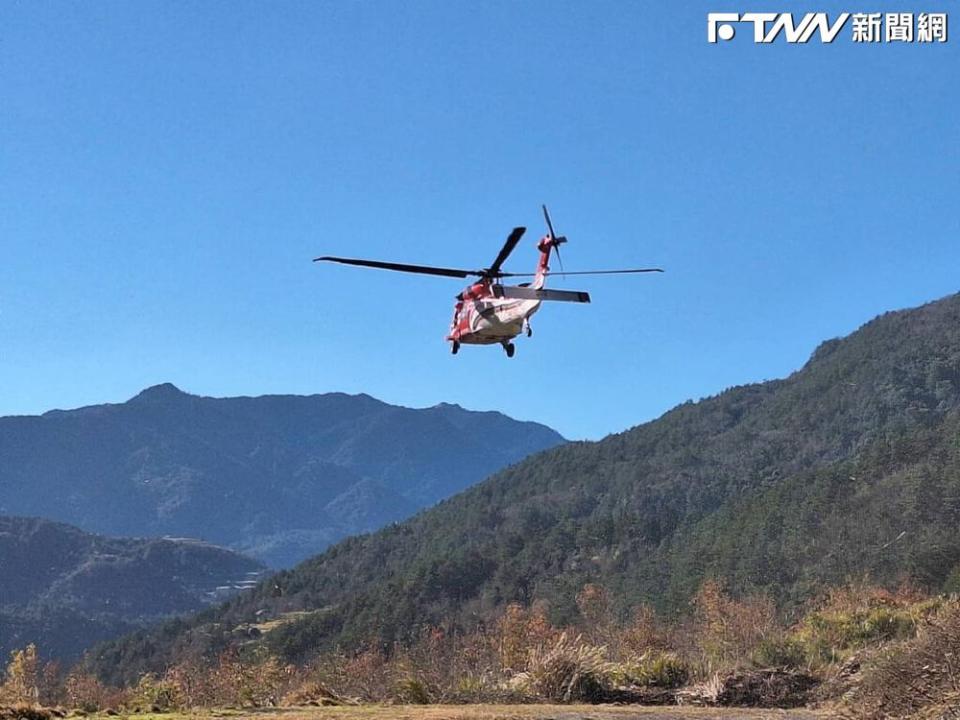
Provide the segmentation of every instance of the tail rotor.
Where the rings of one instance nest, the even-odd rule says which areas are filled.
[[[557,259],[560,266],[561,274],[563,273],[563,267],[562,258],[559,249],[559,245],[567,242],[567,238],[564,236],[556,236],[549,213],[545,204],[542,207],[545,220],[548,228],[550,240],[549,241],[556,253]]]

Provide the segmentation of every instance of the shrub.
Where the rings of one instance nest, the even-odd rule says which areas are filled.
[[[809,612],[794,631],[792,637],[805,646],[808,664],[813,666],[843,661],[858,650],[914,636],[923,619],[930,616],[944,602],[939,598],[926,598],[910,585],[902,585],[895,591],[869,585],[862,581],[830,589],[820,601],[813,611]]]
[[[159,679],[154,675],[145,673],[140,679],[137,685],[132,691],[127,703],[129,709],[138,711],[167,712],[184,708],[184,699],[179,687],[168,679]]]
[[[454,688],[454,693],[458,700],[462,699],[467,702],[482,702],[482,699],[492,694],[497,694],[497,688],[491,687],[484,677],[473,675],[466,675],[458,678]]]
[[[721,686],[715,701],[721,705],[745,707],[788,708],[803,706],[807,702],[811,692],[818,684],[817,679],[807,673],[776,668],[769,668],[758,670],[742,670],[731,673],[720,680]]]
[[[586,584],[576,596],[575,601],[582,620],[583,632],[586,638],[593,644],[609,644],[619,633],[614,621],[609,596],[605,588],[596,584]]]
[[[750,658],[752,665],[759,667],[774,667],[797,668],[805,666],[807,659],[807,649],[803,642],[794,637],[772,637],[763,639],[752,652]]]
[[[0,720],[52,720],[52,713],[48,710],[29,703],[18,703],[10,707],[0,708]]]
[[[777,633],[779,629],[773,601],[764,595],[756,595],[737,600],[731,598],[720,583],[714,580],[707,580],[702,585],[693,600],[697,625],[695,632],[709,668],[736,666],[749,656],[762,641]]]
[[[532,650],[558,640],[559,633],[548,621],[544,607],[540,605],[527,609],[518,604],[509,604],[495,626],[495,635],[499,665],[506,670],[524,671]]]
[[[960,603],[952,601],[921,625],[916,638],[894,644],[881,650],[864,664],[861,680],[847,700],[847,711],[854,717],[869,720],[892,717],[955,717],[960,706]]]
[[[312,705],[334,706],[339,705],[356,705],[357,701],[345,698],[333,691],[323,683],[316,680],[307,680],[286,694],[282,702],[283,706]]]
[[[498,661],[499,653],[497,647],[503,638],[489,636],[481,630],[467,635],[435,627],[425,628],[415,644],[408,648],[396,647],[389,661],[395,676],[393,696],[397,697],[400,684],[415,680],[422,692],[417,688],[404,686],[400,694],[411,702],[422,702],[424,695],[432,702],[450,703],[477,702],[499,698],[503,694],[500,689],[503,674]]]
[[[190,708],[214,705],[217,690],[212,681],[213,672],[212,668],[195,660],[180,662],[166,670],[161,682],[175,691],[180,708]]]
[[[239,707],[257,707],[276,706],[283,695],[294,676],[294,669],[290,666],[282,666],[276,658],[271,656],[261,659],[248,660],[240,656],[237,651],[222,653],[213,672],[214,699],[217,704]]]
[[[585,644],[580,636],[571,639],[563,632],[555,643],[548,647],[541,646],[531,651],[527,664],[528,687],[540,697],[547,700],[562,702],[579,701],[598,701],[603,699],[610,687],[614,668],[605,658],[605,648]]]
[[[632,622],[618,634],[618,645],[623,653],[631,656],[642,655],[651,651],[664,651],[673,649],[666,623],[658,617],[653,609],[646,605],[641,605],[634,610]]]
[[[431,693],[424,682],[420,679],[411,675],[399,679],[394,685],[393,694],[395,699],[400,702],[406,704],[423,705],[432,703],[432,697]]]
[[[67,704],[72,708],[89,713],[95,712],[108,707],[107,695],[108,691],[95,676],[76,670],[68,674],[65,684],[65,693]]]
[[[641,686],[664,688],[674,688],[679,687],[687,683],[691,674],[688,664],[672,653],[652,652],[643,655],[637,663],[629,664],[625,667],[626,680]]]
[[[812,613],[805,617],[795,635],[796,640],[806,647],[808,662],[815,665],[841,661],[858,649],[913,637],[923,619],[935,612],[942,602],[938,599],[910,604],[891,601],[867,595],[858,605],[852,604],[840,608],[830,607]]]
[[[391,695],[394,673],[386,655],[379,646],[372,645],[351,655],[339,649],[319,655],[305,671],[301,684],[313,682],[323,685],[340,697],[354,698],[358,701],[374,702],[387,700]]]

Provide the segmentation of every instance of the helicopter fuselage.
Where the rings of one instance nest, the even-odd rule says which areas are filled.
[[[528,319],[540,309],[541,301],[536,299],[502,298],[495,296],[495,289],[500,287],[495,279],[486,278],[467,287],[458,295],[450,330],[445,340],[451,342],[454,354],[461,344],[485,345],[501,343],[511,356],[514,349],[510,341],[522,333],[532,335]],[[520,286],[538,290],[543,288],[549,271],[550,250],[554,245],[551,235],[541,239],[538,244],[539,258],[533,282]]]
[[[534,300],[500,299],[493,296],[492,290],[488,283],[477,283],[464,291],[458,298],[450,331],[446,339],[456,343],[481,345],[506,343],[529,329],[529,319],[540,307],[542,301]]]

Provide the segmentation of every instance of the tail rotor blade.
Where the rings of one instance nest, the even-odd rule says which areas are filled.
[[[556,235],[545,203],[542,207],[544,216],[549,232],[551,239],[556,239]]]
[[[563,268],[562,258],[559,249],[560,244],[566,242],[566,237],[558,237],[555,232],[549,213],[545,204],[543,204],[542,207],[543,214],[547,225],[552,246],[556,253],[557,258],[562,274]]]

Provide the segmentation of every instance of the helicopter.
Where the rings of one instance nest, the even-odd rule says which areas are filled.
[[[457,295],[451,326],[444,340],[451,343],[451,353],[456,355],[463,344],[478,345],[500,344],[510,359],[515,353],[514,338],[522,334],[532,338],[530,319],[539,309],[543,301],[590,303],[588,292],[550,289],[544,287],[549,276],[630,274],[663,272],[662,268],[646,268],[567,272],[562,269],[559,246],[567,242],[567,237],[556,235],[547,207],[543,204],[542,209],[548,232],[537,244],[539,258],[535,273],[515,273],[502,271],[502,266],[517,246],[526,231],[526,227],[514,227],[491,265],[484,269],[472,270],[327,256],[314,258],[314,262],[330,262],[355,266],[462,279],[474,276],[479,278]],[[532,281],[513,285],[503,285],[503,278],[531,277]],[[562,271],[554,274],[550,271],[551,251],[556,255]]]

